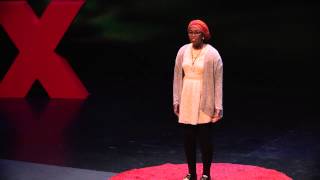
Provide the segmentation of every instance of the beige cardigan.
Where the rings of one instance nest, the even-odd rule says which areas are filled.
[[[223,91],[222,87],[223,73],[223,65],[222,60],[219,53],[215,48],[208,44],[206,45],[209,46],[204,58],[204,65],[203,80],[200,104],[200,108],[203,112],[212,117],[217,109],[221,110],[221,114],[223,109],[222,100]],[[173,89],[173,104],[180,104],[181,93],[183,85],[183,79],[184,75],[182,67],[183,58],[183,54],[186,48],[193,44],[186,44],[180,48],[178,52],[176,57],[174,70]]]

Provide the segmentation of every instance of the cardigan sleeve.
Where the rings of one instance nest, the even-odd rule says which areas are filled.
[[[214,79],[214,83],[215,91],[214,89],[215,95],[214,93],[215,105],[215,109],[221,110],[221,114],[222,113],[223,107],[223,63],[221,57],[219,57],[219,59],[215,62]]]
[[[182,47],[181,47],[178,52],[176,56],[175,64],[174,69],[173,87],[173,104],[178,104],[180,103],[180,99],[182,86],[183,70],[182,69],[183,53],[186,46],[186,45]]]

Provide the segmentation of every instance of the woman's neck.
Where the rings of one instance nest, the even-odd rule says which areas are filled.
[[[202,48],[204,45],[204,43],[199,43],[201,44],[192,44],[192,47],[197,50],[202,49]]]

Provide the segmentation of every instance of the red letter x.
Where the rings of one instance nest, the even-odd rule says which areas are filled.
[[[25,97],[30,89],[35,80],[39,80],[51,98],[69,98],[84,99],[88,96],[88,92],[76,75],[65,59],[53,52],[84,2],[83,0],[52,0],[41,18],[37,18],[27,1],[9,1],[0,1],[0,23],[8,34],[17,48],[19,49],[19,53],[12,65],[0,84],[0,97],[17,98]]]

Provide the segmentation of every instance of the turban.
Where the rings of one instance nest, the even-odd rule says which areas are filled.
[[[204,35],[205,40],[209,40],[211,37],[208,26],[207,27],[206,23],[200,20],[194,20],[190,21],[190,22],[188,26],[188,30],[191,26],[198,26],[196,27],[200,28],[201,31]]]

